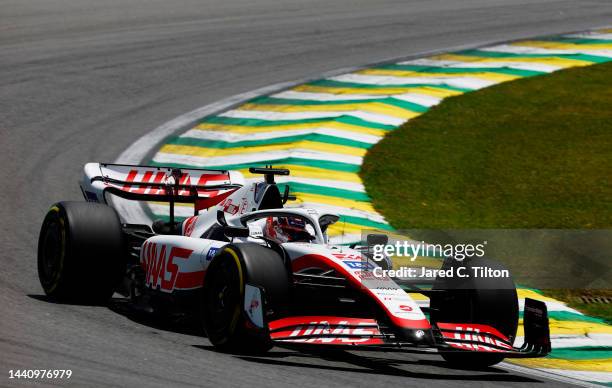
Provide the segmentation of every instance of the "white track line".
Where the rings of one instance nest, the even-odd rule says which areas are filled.
[[[553,369],[539,370],[541,369],[534,369],[513,364],[507,362],[503,362],[495,366],[497,367],[511,371],[528,375],[530,375],[560,382],[590,388],[601,388],[601,385],[592,383],[574,378],[568,377],[555,373]]]

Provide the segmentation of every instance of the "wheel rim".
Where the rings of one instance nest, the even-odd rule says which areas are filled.
[[[209,337],[212,341],[223,341],[227,340],[227,336],[232,333],[235,328],[240,311],[241,299],[241,294],[239,274],[234,261],[230,259],[226,259],[218,262],[208,280],[206,304],[207,316],[207,330]]]
[[[65,232],[60,219],[54,217],[48,224],[43,237],[41,268],[44,281],[46,287],[54,287],[55,284],[60,275],[65,251]]]

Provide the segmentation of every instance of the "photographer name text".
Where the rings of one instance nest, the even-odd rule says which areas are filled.
[[[380,267],[373,268],[373,275],[380,278],[384,277],[397,278],[451,278],[455,277],[462,278],[509,278],[510,274],[508,270],[503,270],[493,269],[489,267],[481,266],[467,267],[461,266],[444,269],[436,269],[424,267],[417,268],[413,267],[401,267],[397,269],[384,269]]]

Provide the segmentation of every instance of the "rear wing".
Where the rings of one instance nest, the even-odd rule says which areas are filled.
[[[210,207],[217,204],[236,190],[244,185],[244,177],[239,171],[199,169],[188,169],[169,167],[143,166],[102,163],[87,163],[84,167],[84,176],[80,185],[84,196],[87,201],[109,203],[105,194],[109,193],[129,200],[170,202],[172,207],[174,202],[187,203],[193,203],[195,211]]]

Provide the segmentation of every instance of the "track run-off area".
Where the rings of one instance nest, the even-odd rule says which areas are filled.
[[[348,386],[397,385],[406,386],[564,386],[577,381],[501,367],[475,371],[451,369],[438,356],[363,352],[320,354],[276,349],[265,357],[247,357],[215,352],[204,336],[155,321],[138,319],[123,310],[118,300],[109,306],[56,305],[45,300],[36,275],[36,247],[41,220],[52,202],[82,198],[77,184],[84,162],[114,160],[134,142],[164,122],[205,105],[269,85],[301,79],[314,79],[332,70],[401,57],[424,58],[426,52],[453,52],[499,42],[579,31],[610,24],[612,5],[606,0],[571,1],[549,0],[382,1],[344,0],[333,1],[212,0],[205,3],[193,0],[103,0],[35,0],[26,2],[10,0],[3,3],[0,18],[0,141],[3,217],[0,238],[3,251],[0,278],[0,367],[3,385],[32,384],[28,381],[8,381],[8,369],[73,369],[71,380],[41,382],[77,386]],[[367,144],[382,133],[364,134],[353,141]],[[374,116],[395,117],[395,113],[373,112]],[[384,219],[374,217],[372,221],[384,224]]]

